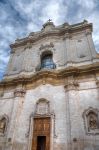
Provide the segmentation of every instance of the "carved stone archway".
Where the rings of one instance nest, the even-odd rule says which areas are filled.
[[[46,149],[49,150],[53,150],[53,140],[56,135],[55,132],[55,114],[50,112],[50,106],[49,101],[45,100],[47,99],[41,98],[43,99],[39,99],[36,104],[36,109],[34,114],[31,114],[30,119],[30,126],[29,135],[29,139],[28,150],[33,150],[31,149],[35,150],[32,148],[33,144],[33,139],[36,134],[37,137],[37,134],[40,135],[41,133],[37,131],[39,133],[35,133],[34,134],[35,126],[35,121],[39,120],[40,122],[41,120],[46,122],[45,123],[47,122],[48,125],[48,121],[50,126],[49,130],[50,131],[46,132],[47,133],[49,134],[50,137],[49,138],[50,142],[48,143],[50,144],[49,147],[51,147]],[[43,110],[40,114],[40,109],[41,107],[41,111],[43,108],[45,107],[45,111]],[[42,131],[42,135],[48,136],[43,132],[45,131]],[[37,126],[36,130],[38,128]],[[50,134],[48,132],[51,131],[50,132]],[[45,104],[43,105],[40,104]],[[45,127],[46,129],[46,126]],[[47,138],[48,140],[48,137]]]

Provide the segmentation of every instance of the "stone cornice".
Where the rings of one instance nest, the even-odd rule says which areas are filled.
[[[67,77],[72,75],[76,76],[84,74],[99,72],[99,63],[93,63],[95,64],[88,65],[77,67],[69,67],[64,69],[58,70],[43,70],[36,72],[32,75],[27,75],[25,74],[14,77],[9,76],[5,77],[5,79],[0,82],[0,87],[6,86],[10,86],[14,85],[13,86],[17,84],[26,84],[35,83],[39,81],[40,80],[44,81],[43,82],[43,83],[47,82],[47,79],[49,79],[49,83],[54,82],[59,83],[57,82],[61,81]]]
[[[41,30],[40,32],[36,32],[32,34],[31,33],[28,37],[21,39],[17,39],[14,44],[11,44],[10,46],[12,49],[15,48],[22,46],[24,46],[28,44],[29,43],[31,44],[36,42],[37,41],[41,40],[41,39],[46,37],[49,36],[49,37],[56,36],[60,36],[58,37],[65,35],[67,33],[70,35],[71,34],[84,31],[88,29],[89,32],[89,29],[91,33],[92,31],[92,25],[91,23],[87,23],[85,20],[84,22],[73,25],[69,25],[65,24],[67,25],[64,24],[60,26],[56,27],[53,28],[53,29],[45,31],[46,30]]]

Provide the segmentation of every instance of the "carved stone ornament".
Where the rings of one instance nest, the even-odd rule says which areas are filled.
[[[91,134],[96,135],[94,134],[99,134],[99,111],[98,110],[91,107],[90,108],[84,111],[83,116],[84,120],[84,124],[85,130],[87,134]]]
[[[42,53],[46,53],[51,52],[53,55],[55,52],[54,44],[51,42],[50,43],[45,45],[41,44],[40,48],[39,49],[38,55],[41,56],[42,56]]]
[[[0,136],[4,136],[7,129],[8,119],[7,115],[2,115],[4,116],[0,116]]]
[[[79,85],[77,81],[70,81],[66,83],[64,87],[66,91],[72,90],[76,90],[79,86]]]
[[[26,92],[26,90],[24,89],[17,89],[16,91],[15,89],[14,96],[17,97],[24,97]]]
[[[45,45],[41,44],[40,49],[39,47],[40,52],[42,50],[48,50],[53,48],[54,46],[54,45],[51,41],[50,43]]]
[[[42,115],[46,115],[50,113],[49,102],[50,101],[45,100],[47,99],[42,98],[40,99],[39,100],[36,104],[36,109],[35,114]]]
[[[29,49],[32,48],[32,43],[28,42],[25,47],[24,49],[28,49],[27,48]]]

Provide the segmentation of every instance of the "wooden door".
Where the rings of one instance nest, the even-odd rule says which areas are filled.
[[[50,118],[48,117],[44,118],[34,118],[33,134],[32,145],[32,150],[50,150]]]

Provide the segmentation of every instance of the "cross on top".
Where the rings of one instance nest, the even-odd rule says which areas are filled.
[[[49,19],[48,22],[51,22],[52,20],[53,19]]]

